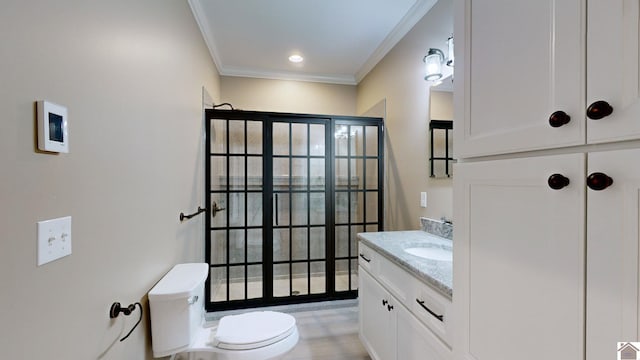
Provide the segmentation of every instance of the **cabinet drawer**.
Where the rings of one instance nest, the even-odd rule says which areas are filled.
[[[379,255],[377,260],[376,277],[382,285],[390,291],[390,293],[403,303],[406,303],[410,298],[411,290],[411,286],[414,279],[413,279],[412,275],[384,257]]]
[[[358,263],[363,269],[367,270],[370,274],[375,275],[374,268],[377,262],[377,258],[379,255],[373,250],[359,241],[358,244]]]
[[[451,346],[451,334],[450,327],[451,321],[450,317],[451,313],[451,301],[440,294],[425,284],[414,278],[412,287],[414,291],[412,293],[406,304],[410,311],[423,323],[428,327],[447,345]]]

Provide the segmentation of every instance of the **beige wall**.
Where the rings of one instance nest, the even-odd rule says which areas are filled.
[[[452,179],[431,179],[428,174],[428,152],[429,90],[428,83],[423,80],[424,72],[423,58],[429,47],[436,47],[446,51],[446,40],[453,31],[452,0],[440,0],[358,85],[357,102],[357,114],[365,112],[381,100],[386,99],[386,127],[387,135],[386,150],[387,154],[386,167],[387,174],[385,228],[390,230],[413,229],[419,228],[419,216],[436,218],[452,216]],[[424,190],[428,195],[428,208],[420,208],[420,194]]]
[[[214,100],[219,100],[219,78],[186,1],[164,0],[57,1],[41,0],[4,0],[0,14],[0,190],[0,325],[0,350],[2,359],[151,359],[147,317],[126,342],[118,341],[137,320],[137,315],[110,320],[107,313],[112,302],[130,303],[143,300],[146,293],[175,262],[203,260],[202,217],[180,224],[177,214],[195,210],[203,198],[202,133],[202,86],[206,86]],[[35,150],[35,100],[46,99],[69,107],[70,154],[42,154]],[[73,255],[37,268],[36,264],[36,221],[69,215],[73,216]]]
[[[453,92],[443,91],[430,91],[430,102],[429,107],[430,119],[439,120],[453,120]]]
[[[235,108],[246,110],[318,114],[335,115],[356,115],[356,86],[297,81],[278,80],[223,76],[221,80],[221,91],[222,101],[231,103]]]

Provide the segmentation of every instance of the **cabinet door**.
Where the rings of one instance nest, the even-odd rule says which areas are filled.
[[[456,121],[461,120],[454,130],[454,150],[457,158],[581,144],[585,143],[584,75],[585,13],[583,0],[541,1],[488,0],[478,1],[456,0],[456,42],[455,97]],[[560,127],[550,127],[549,117],[556,111],[562,111],[570,116],[570,122]]]
[[[584,355],[584,335],[585,179],[585,158],[583,154],[563,155],[457,164],[454,182],[454,216],[456,223],[456,234],[454,242],[454,268],[455,292],[453,297],[454,333],[453,351],[455,359],[498,360],[582,359]],[[549,188],[548,179],[553,174],[561,174],[571,181],[566,187],[556,190]]]
[[[360,329],[359,334],[364,346],[374,360],[392,360],[396,359],[396,313],[394,310],[400,307],[389,293],[384,290],[361,266],[359,269],[359,289]],[[393,310],[388,309],[388,305],[394,306]]]
[[[588,208],[587,217],[587,342],[587,360],[597,360],[615,357],[615,342],[639,341],[638,327],[639,323],[638,300],[639,243],[640,165],[640,149],[589,153],[588,173],[602,172],[613,179],[611,186],[599,191],[587,189]]]
[[[587,120],[587,138],[590,143],[640,138],[640,124],[638,120],[640,116],[639,29],[640,10],[638,0],[588,0],[587,65],[587,105],[600,100],[608,102],[613,108],[612,115],[598,120]]]
[[[427,328],[402,306],[399,306],[396,310],[398,319],[397,326],[397,337],[398,341],[397,348],[397,359],[406,360],[447,360],[451,359],[451,351]]]

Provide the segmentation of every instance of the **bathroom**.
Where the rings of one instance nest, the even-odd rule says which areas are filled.
[[[385,200],[384,225],[386,230],[419,229],[419,216],[452,218],[451,179],[430,178],[428,137],[429,87],[422,77],[425,51],[436,44],[442,47],[453,30],[452,1],[440,0],[357,85],[250,78],[219,74],[187,1],[105,1],[85,3],[37,0],[29,3],[7,0],[0,15],[1,108],[5,110],[0,142],[2,171],[0,189],[3,214],[0,224],[3,242],[1,254],[2,312],[2,341],[3,357],[41,359],[152,359],[147,312],[140,326],[124,342],[119,341],[135,323],[136,317],[108,318],[112,302],[149,304],[145,294],[176,263],[203,261],[205,250],[202,215],[181,223],[179,213],[191,213],[204,204],[203,108],[228,101],[239,109],[278,112],[385,117]],[[69,110],[69,154],[54,154],[38,151],[34,102],[43,98],[65,105]],[[73,217],[73,255],[41,266],[36,266],[36,222],[69,215]],[[428,207],[420,208],[420,192],[428,192]]]

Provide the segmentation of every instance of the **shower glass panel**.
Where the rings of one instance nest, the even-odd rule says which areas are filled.
[[[207,110],[206,152],[207,219],[206,224],[206,260],[211,268],[207,288],[206,307],[209,311],[357,297],[357,232],[382,230],[382,120],[374,118],[341,117],[217,110]]]
[[[381,126],[369,126],[351,121],[336,121],[334,134],[335,140],[335,192],[335,287],[337,292],[357,289],[357,255],[357,233],[366,231],[377,231],[383,227],[379,215],[382,204],[379,194],[382,190],[379,186],[382,182],[381,163],[380,141]]]
[[[326,179],[329,175],[326,146],[329,123],[324,119],[288,119],[273,120],[273,158],[272,178],[274,203],[273,230],[273,273],[274,297],[289,297],[326,293],[326,261],[327,223],[326,205],[328,189]]]
[[[262,281],[264,269],[263,254],[264,217],[262,204],[264,200],[263,167],[264,162],[263,121],[225,118],[211,120],[206,143],[209,152],[207,186],[210,190],[208,196],[208,249],[207,257],[211,268],[208,286],[211,303],[237,301],[264,298]]]

